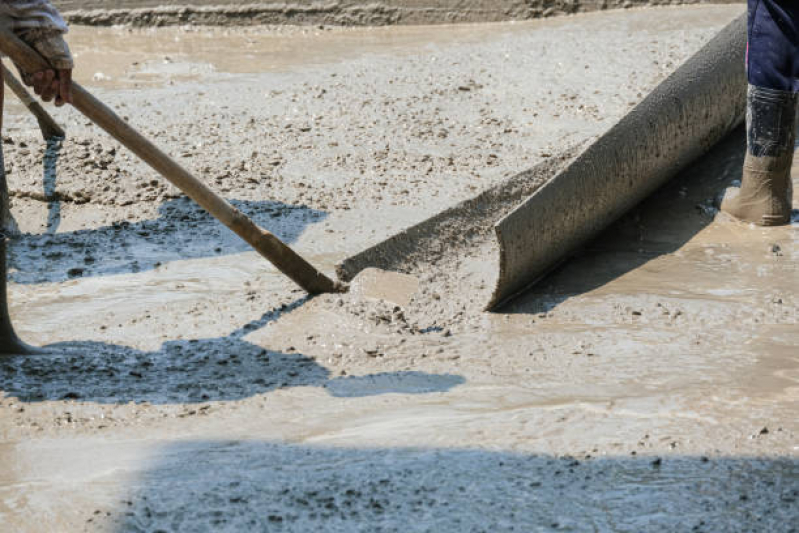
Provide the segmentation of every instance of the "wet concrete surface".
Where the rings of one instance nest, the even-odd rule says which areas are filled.
[[[70,23],[107,26],[114,25],[153,26],[196,24],[235,26],[267,24],[370,26],[405,24],[428,24],[524,20],[609,9],[626,9],[638,6],[653,6],[718,3],[735,3],[740,0],[604,0],[600,2],[593,0],[389,0],[366,2],[358,0],[342,0],[326,3],[309,0],[260,0],[256,2],[244,0],[116,0],[111,2],[92,0],[56,0],[55,2]]]
[[[738,132],[594,242],[590,248],[499,314],[447,308],[403,306],[355,294],[308,299],[265,263],[118,150],[69,114],[59,113],[71,136],[60,150],[51,193],[43,192],[39,147],[30,117],[11,111],[6,149],[17,233],[12,240],[11,305],[18,330],[29,342],[52,347],[50,355],[0,360],[0,530],[129,531],[267,530],[394,531],[791,531],[799,519],[799,491],[797,227],[760,229],[725,219],[713,209],[714,198],[740,175],[744,137]],[[139,90],[93,82],[104,100],[136,110],[132,120],[240,205],[324,268],[461,199],[609,127],[642,94],[669,72],[643,55],[618,57],[618,49],[652,46],[675,66],[740,11],[731,8],[669,9],[670,18],[615,13],[558,21],[557,33],[545,24],[487,34],[475,43],[432,44],[400,55],[352,55],[265,74],[214,71],[195,79]],[[436,291],[436,280],[422,280],[420,290]],[[343,87],[326,85],[333,75],[347,79]],[[575,76],[574,57],[589,66]],[[267,100],[254,98],[270,91],[287,91]],[[602,107],[588,117],[585,110],[593,100]],[[569,45],[549,48],[555,34]],[[449,67],[429,68],[430,56]],[[580,77],[579,90],[562,98]]]
[[[764,460],[696,457],[579,459],[571,457],[467,449],[345,448],[248,441],[132,442],[93,445],[92,457],[79,448],[87,442],[73,441],[60,460],[39,461],[19,453],[20,464],[52,475],[53,470],[70,479],[89,481],[81,466],[91,462],[94,471],[106,473],[91,480],[96,490],[71,496],[77,504],[90,497],[94,508],[84,527],[89,530],[118,531],[211,531],[274,530],[377,531],[634,531],[651,530],[738,531],[741,524],[756,525],[752,530],[788,531],[782,527],[796,517],[790,508],[796,501],[795,479],[799,476],[795,463],[784,459]],[[158,457],[144,473],[133,473],[145,457]],[[36,445],[39,454],[48,451],[47,442]],[[109,482],[110,473],[125,484]],[[51,498],[55,495],[44,491],[40,497]]]

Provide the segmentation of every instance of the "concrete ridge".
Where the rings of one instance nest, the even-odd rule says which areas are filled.
[[[343,261],[336,269],[341,280],[350,281],[362,270],[369,267],[412,273],[426,270],[418,265],[457,264],[457,254],[475,258],[478,248],[486,262],[492,254],[498,254],[491,295],[474,292],[474,299],[488,310],[494,310],[536,282],[618,218],[669,180],[680,170],[706,153],[744,120],[746,83],[744,68],[746,15],[742,15],[730,24],[658,86],[640,103],[601,136],[508,179],[484,192],[411,227]]]
[[[159,26],[189,24],[206,25],[264,25],[269,24],[363,26],[380,26],[402,24],[425,24],[524,20],[584,12],[645,6],[741,3],[735,0],[388,0],[369,2],[350,0],[299,0],[292,2],[266,0],[256,3],[231,0],[194,0],[185,4],[166,1],[140,0],[119,1],[111,3],[88,0],[66,0],[56,3],[61,9],[67,21],[73,24],[104,26],[115,25],[146,26]]]
[[[525,202],[496,225],[496,232],[500,247],[499,279],[487,309],[493,309],[533,284],[626,212],[672,178],[676,173],[706,153],[744,120],[747,83],[744,70],[746,43],[746,15],[742,15],[730,24],[653,91],[614,126],[581,154],[568,168],[551,179]]]

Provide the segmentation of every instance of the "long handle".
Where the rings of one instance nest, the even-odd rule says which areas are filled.
[[[77,83],[72,82],[73,106],[125,146],[244,240],[282,272],[311,294],[342,292],[342,286],[319,271],[274,235],[260,227],[163,152]],[[52,68],[45,59],[6,28],[0,28],[0,50],[27,72],[36,72]]]
[[[2,70],[2,76],[5,83],[36,118],[39,124],[43,137],[47,140],[54,137],[65,137],[65,132],[52,117],[51,115],[47,113],[40,103],[28,92],[24,86],[5,65],[0,65]]]

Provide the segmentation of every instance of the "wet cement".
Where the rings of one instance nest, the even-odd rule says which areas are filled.
[[[739,0],[386,0],[382,1],[342,0],[334,2],[321,2],[314,0],[287,1],[283,0],[116,0],[112,2],[93,0],[58,0],[54,3],[63,11],[67,20],[72,23],[88,25],[121,25],[154,26],[194,24],[242,26],[264,24],[371,26],[383,25],[488,22],[545,18],[592,11],[636,7],[715,3],[722,4],[734,3]]]
[[[724,219],[713,209],[713,198],[740,175],[744,136],[739,132],[601,237],[585,253],[502,313],[487,315],[467,306],[455,311],[435,279],[422,279],[426,306],[376,301],[365,293],[307,299],[252,252],[73,116],[60,114],[72,134],[43,170],[32,118],[13,113],[7,152],[17,230],[12,243],[11,310],[25,340],[54,348],[50,355],[0,361],[0,530],[240,530],[244,529],[433,531],[494,530],[790,530],[799,518],[797,456],[797,226],[764,230]],[[396,231],[600,133],[738,11],[736,8],[670,9],[666,18],[632,12],[575,17],[553,31],[545,23],[521,32],[501,28],[479,43],[432,44],[406,55],[369,54],[263,74],[228,74],[221,67],[193,80],[136,91],[92,82],[100,93],[173,153],[180,154],[229,198],[325,268]],[[649,50],[660,55],[618,54],[621,49]]]

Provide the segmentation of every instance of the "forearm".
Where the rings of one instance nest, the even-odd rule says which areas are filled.
[[[73,69],[73,59],[63,36],[68,30],[66,23],[52,4],[46,0],[0,0],[0,15],[10,21],[12,29],[24,40],[35,48],[57,69]]]
[[[54,6],[47,0],[0,0],[0,14],[10,18],[14,30],[21,33],[31,30],[38,30],[62,34],[68,31],[66,23]]]

